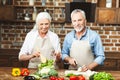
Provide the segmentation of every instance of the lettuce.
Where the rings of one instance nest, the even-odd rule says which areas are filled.
[[[90,76],[89,79],[90,80],[114,80],[113,76],[109,73],[105,72],[99,72],[97,73],[96,73]]]

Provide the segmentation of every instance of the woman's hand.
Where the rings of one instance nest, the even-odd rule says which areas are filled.
[[[56,61],[57,62],[61,61],[61,53],[59,51],[58,53],[54,53],[54,54]]]
[[[41,56],[40,55],[40,52],[33,52],[35,53],[31,54],[32,58],[37,57]]]

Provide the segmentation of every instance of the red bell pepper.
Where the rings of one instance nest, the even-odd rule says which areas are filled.
[[[27,68],[23,68],[21,71],[21,75],[24,76],[28,76],[30,72],[29,71]]]

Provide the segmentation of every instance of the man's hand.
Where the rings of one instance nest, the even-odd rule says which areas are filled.
[[[74,58],[69,58],[68,63],[69,61],[69,64],[75,67],[76,65],[77,67],[77,64]]]
[[[88,65],[83,65],[82,68],[83,73],[84,72],[88,70],[92,70],[99,65],[98,63],[94,62]]]

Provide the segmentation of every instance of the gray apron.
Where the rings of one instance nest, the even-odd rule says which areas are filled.
[[[55,57],[53,55],[54,50],[55,51],[50,41],[49,37],[45,38],[37,37],[36,41],[34,45],[33,53],[37,51],[40,51],[40,55],[41,54],[47,58],[48,59],[54,59]],[[40,57],[34,57],[36,58],[31,58],[33,59],[29,60],[29,63],[28,68],[36,68],[39,66],[37,65],[41,63],[41,61]]]
[[[77,66],[76,67],[70,66],[69,65],[69,69],[77,69],[78,67],[82,67],[80,66],[91,64],[89,63],[93,62],[94,58],[94,56],[91,49],[89,42],[90,41],[80,40],[73,40],[73,42],[71,46],[70,52],[70,56],[76,60]]]

